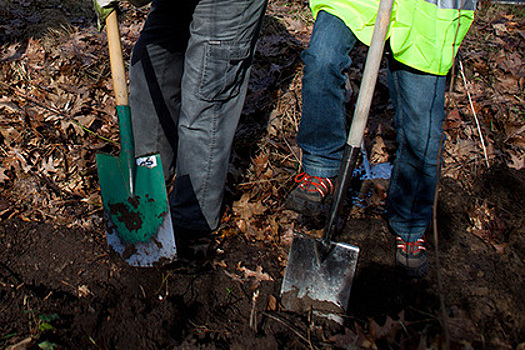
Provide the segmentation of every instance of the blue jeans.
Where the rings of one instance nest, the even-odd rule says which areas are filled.
[[[439,173],[438,165],[444,116],[445,77],[422,73],[392,59],[388,60],[388,72],[390,95],[396,111],[395,118],[398,146],[388,193],[388,218],[391,228],[406,241],[414,241],[422,237],[431,219],[437,177]],[[356,38],[349,28],[337,17],[323,11],[318,14],[308,49],[303,52],[302,57],[305,63],[303,83],[303,111],[297,141],[303,152],[303,168],[310,175],[324,177],[337,177],[346,142],[345,95],[345,74],[351,64],[350,53],[356,42]]]
[[[218,225],[233,138],[239,120],[247,90],[250,69],[261,24],[264,16],[267,0],[155,0],[140,36],[133,49],[130,68],[130,105],[134,132],[136,156],[160,153],[166,179],[176,174],[173,193],[169,200],[175,225],[194,230],[214,230]]]

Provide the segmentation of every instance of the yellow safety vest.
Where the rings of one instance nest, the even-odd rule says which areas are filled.
[[[476,0],[394,0],[388,35],[391,49],[395,59],[404,64],[424,72],[439,75],[446,75],[451,67],[456,53],[474,18],[474,12],[476,5]],[[310,5],[315,18],[320,11],[325,11],[334,15],[343,20],[361,42],[370,45],[374,27],[379,0],[310,0]]]

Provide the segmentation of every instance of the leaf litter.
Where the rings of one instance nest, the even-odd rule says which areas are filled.
[[[362,246],[360,269],[350,302],[351,310],[342,330],[305,315],[292,315],[279,308],[278,299],[287,254],[294,232],[322,233],[319,225],[283,208],[284,199],[294,185],[294,176],[301,168],[301,152],[295,141],[301,114],[302,51],[307,46],[313,23],[305,1],[291,2],[270,0],[249,84],[249,91],[236,137],[228,175],[226,206],[217,240],[223,253],[212,265],[217,275],[190,267],[177,267],[161,280],[167,285],[175,273],[182,287],[213,298],[194,299],[172,287],[191,315],[184,317],[178,301],[146,308],[136,299],[129,300],[149,320],[164,319],[169,328],[191,323],[176,335],[151,330],[149,337],[136,333],[150,347],[183,345],[225,348],[260,342],[271,348],[439,348],[445,340],[431,279],[419,283],[420,295],[385,272],[391,263],[389,237],[382,221],[388,180],[380,179],[355,183],[355,194],[361,204],[352,206],[341,239]],[[68,349],[68,337],[89,347],[125,345],[111,316],[133,317],[120,302],[106,304],[103,297],[116,298],[103,287],[121,288],[109,280],[89,277],[101,270],[147,299],[150,285],[158,286],[155,275],[138,274],[110,261],[106,250],[95,157],[97,151],[118,152],[118,130],[104,33],[96,32],[89,3],[61,2],[60,15],[55,17],[58,0],[47,7],[35,0],[13,0],[0,4],[0,216],[0,246],[5,249],[5,259],[0,260],[2,295],[20,290],[38,300],[37,280],[45,291],[38,302],[41,307],[70,316],[74,312],[56,305],[63,292],[64,303],[98,317],[104,328],[57,321],[56,329],[43,332],[38,340],[24,328],[22,298],[13,310],[11,327],[0,324],[1,334],[18,334],[1,341],[7,346],[24,346],[47,340]],[[447,136],[443,155],[440,212],[438,216],[447,239],[439,248],[448,259],[441,268],[446,269],[449,339],[457,347],[517,348],[524,339],[524,316],[514,314],[523,304],[523,288],[501,282],[501,278],[513,284],[510,268],[523,277],[523,200],[525,156],[525,109],[524,14],[521,8],[483,3],[457,58],[464,65],[464,80],[457,66],[447,96],[448,111],[444,126]],[[31,281],[28,251],[30,242],[38,237],[34,227],[68,231],[71,236],[98,243],[87,267],[76,259],[66,261],[67,253],[57,254],[54,238],[40,248],[58,262],[49,265],[56,272],[71,273],[71,297],[63,283],[40,276]],[[392,161],[395,156],[394,110],[389,103],[384,68],[381,72],[367,133],[365,146],[372,164]],[[122,35],[126,61],[139,33],[147,9],[134,10],[124,5]],[[366,48],[358,44],[349,77],[353,92],[348,105],[348,119],[358,92]],[[490,291],[496,280],[510,297],[499,298]],[[236,336],[234,325],[257,331],[253,336]],[[62,237],[62,244],[75,250],[74,242]],[[395,291],[389,294],[379,291],[388,286]],[[485,138],[485,148],[480,144],[480,129]],[[463,257],[466,251],[481,258]],[[132,284],[132,280],[140,281],[140,289]],[[34,263],[40,271],[47,266]],[[369,227],[379,232],[372,236]],[[407,301],[412,296],[416,307]],[[253,300],[257,290],[257,306]]]

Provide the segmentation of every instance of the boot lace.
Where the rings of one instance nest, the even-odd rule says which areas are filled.
[[[306,172],[302,172],[295,177],[295,182],[299,184],[299,187],[306,191],[311,192],[318,192],[323,198],[329,194],[332,194],[334,190],[334,183],[332,179],[313,176],[308,175]]]
[[[423,237],[419,239],[414,242],[405,242],[400,236],[396,237],[396,243],[397,249],[399,249],[408,254],[414,254],[414,255],[420,252],[421,251],[426,251],[426,249],[425,245],[426,241],[424,237]]]

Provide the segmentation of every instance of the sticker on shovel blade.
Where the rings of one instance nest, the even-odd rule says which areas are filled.
[[[136,165],[149,168],[149,169],[154,168],[157,166],[157,162],[156,157],[154,154],[153,156],[149,156],[141,157],[136,159]]]

